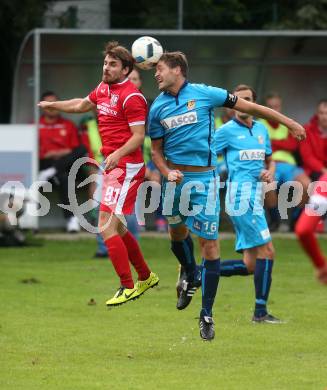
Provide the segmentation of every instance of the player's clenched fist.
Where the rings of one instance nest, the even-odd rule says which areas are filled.
[[[265,169],[261,171],[260,178],[261,180],[267,183],[269,183],[273,182],[274,179],[273,176],[269,170],[268,170]]]
[[[105,170],[111,170],[115,168],[118,164],[119,160],[121,157],[117,150],[108,156],[105,161]]]
[[[178,185],[183,180],[183,176],[185,176],[178,170],[171,170],[168,174],[167,179],[169,180],[167,181],[176,182]]]
[[[300,141],[305,139],[306,137],[306,132],[303,126],[298,123],[294,121],[292,125],[292,126],[289,127],[289,131],[290,131],[293,137]]]

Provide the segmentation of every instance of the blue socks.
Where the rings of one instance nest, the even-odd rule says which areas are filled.
[[[171,249],[174,254],[184,269],[186,273],[188,282],[193,282],[195,274],[196,266],[194,255],[194,250],[192,238],[189,234],[183,241],[171,241]]]
[[[250,274],[249,273],[245,264],[242,260],[225,260],[220,262],[220,276],[231,277],[229,276],[238,275],[246,276]]]
[[[220,271],[220,260],[219,258],[215,260],[209,260],[203,259],[202,266],[202,309],[199,317],[209,316],[210,318],[212,315],[212,309],[214,302],[218,286]]]
[[[250,275],[245,264],[242,260],[229,260],[221,261],[218,259],[213,261],[203,260],[202,267],[202,307],[201,316],[212,316],[212,309],[219,281],[219,275],[227,277],[235,275]],[[267,305],[272,279],[273,260],[269,259],[257,259],[254,273],[255,295],[255,308],[254,315],[257,317],[261,317],[267,315]]]
[[[272,280],[272,276],[273,260],[267,259],[256,259],[256,265],[254,274],[255,294],[256,299],[254,315],[257,317],[261,317],[267,315],[267,307],[266,307],[268,299],[271,284]]]

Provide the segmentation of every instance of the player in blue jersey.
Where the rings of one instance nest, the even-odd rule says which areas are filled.
[[[220,276],[247,275],[254,273],[255,297],[255,307],[252,321],[256,322],[280,323],[281,321],[267,312],[267,303],[271,284],[273,263],[275,253],[262,204],[263,200],[262,192],[264,183],[269,183],[274,180],[275,168],[275,163],[272,159],[271,145],[267,128],[260,122],[253,119],[251,115],[235,111],[235,117],[224,125],[215,133],[216,151],[224,154],[228,171],[227,188],[225,202],[226,210],[232,221],[236,234],[236,251],[243,252],[243,260],[229,260],[221,261],[220,270]],[[234,91],[235,96],[251,102],[256,102],[256,92],[249,86],[243,84],[236,87]]]
[[[199,323],[201,339],[212,340],[214,336],[214,323],[212,317],[212,309],[217,290],[220,271],[219,247],[217,242],[219,205],[216,166],[216,152],[214,144],[214,118],[213,111],[215,107],[229,107],[260,117],[271,118],[285,124],[295,136],[301,139],[305,137],[305,132],[302,126],[281,114],[267,108],[237,97],[223,89],[199,84],[194,84],[187,81],[188,64],[185,55],[180,52],[164,53],[157,64],[155,76],[159,88],[162,92],[152,104],[149,115],[149,133],[152,140],[152,154],[154,162],[164,177],[163,186],[163,210],[169,222],[172,251],[186,271],[187,276],[177,304],[179,310],[187,306],[200,283],[193,252],[193,243],[190,235],[190,231],[199,237],[202,260],[202,306]]]

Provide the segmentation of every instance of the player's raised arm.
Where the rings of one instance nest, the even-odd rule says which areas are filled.
[[[68,113],[82,113],[90,111],[94,106],[87,98],[77,98],[68,100],[60,101],[42,101],[38,103],[38,106],[43,109],[52,110],[56,110]]]
[[[145,125],[135,125],[129,127],[132,133],[132,137],[121,147],[114,152],[109,155],[106,159],[105,169],[110,170],[114,168],[118,165],[119,160],[123,157],[128,155],[143,145],[145,134]]]
[[[154,163],[157,167],[162,175],[167,178],[170,169],[168,168],[166,160],[164,157],[163,152],[163,138],[158,138],[160,139],[153,139],[151,142],[151,157]]]
[[[294,138],[301,140],[305,139],[306,135],[305,130],[302,125],[301,125],[292,119],[274,110],[264,106],[257,104],[253,102],[250,102],[239,97],[233,109],[250,114],[252,116],[274,121],[278,122],[286,126],[289,130]]]

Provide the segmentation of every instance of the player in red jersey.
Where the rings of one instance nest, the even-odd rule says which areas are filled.
[[[132,214],[134,208],[138,189],[143,180],[145,171],[141,147],[144,139],[147,110],[146,100],[142,94],[128,79],[129,73],[133,70],[134,60],[129,51],[115,42],[108,42],[105,48],[102,81],[87,97],[55,102],[40,102],[39,107],[59,110],[65,112],[81,113],[89,111],[96,106],[100,134],[102,141],[102,152],[106,160],[103,188],[103,194],[100,208],[99,227],[109,252],[114,267],[120,279],[120,286],[113,298],[107,300],[107,306],[116,306],[139,297],[148,289],[158,284],[159,280],[158,276],[151,272],[144,259],[137,242],[126,228],[124,215]],[[134,285],[129,262],[131,262],[138,274],[138,281]]]
[[[327,285],[327,259],[322,252],[314,233],[320,220],[327,217],[327,173],[324,173],[319,179],[315,186],[313,193],[310,198],[309,205],[305,206],[310,210],[304,210],[301,215],[296,225],[295,231],[303,248],[310,258],[317,271],[317,277],[320,282]]]

